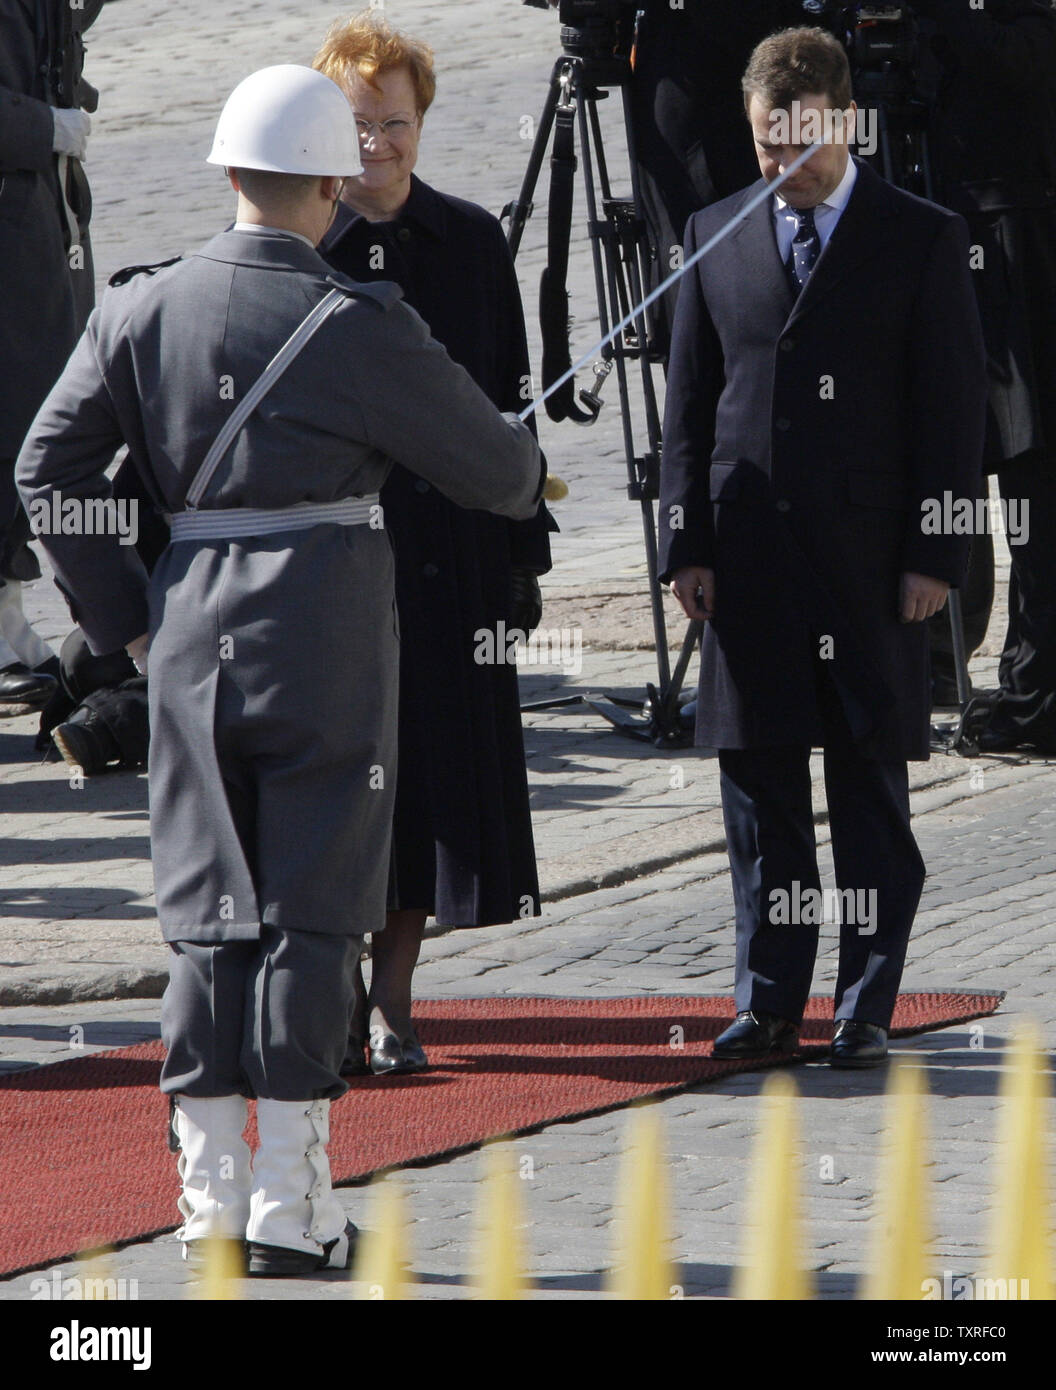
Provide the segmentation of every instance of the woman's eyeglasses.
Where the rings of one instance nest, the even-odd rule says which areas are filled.
[[[360,117],[356,117],[356,124],[359,137],[364,140],[370,137],[372,133],[376,131],[391,141],[396,142],[408,136],[417,122],[402,118],[393,118],[379,122],[372,122]]]

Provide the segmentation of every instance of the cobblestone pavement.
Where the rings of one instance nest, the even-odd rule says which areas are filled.
[[[972,1277],[982,1272],[995,1171],[996,1098],[1007,1040],[1017,1020],[1038,1019],[1051,1046],[1056,1015],[1052,915],[1056,899],[1056,805],[1015,782],[960,801],[936,800],[916,821],[930,875],[904,981],[906,990],[1005,989],[1008,997],[996,1018],[900,1041],[892,1051],[924,1068],[929,1090],[929,1177],[933,1208],[933,1277]],[[419,974],[419,993],[436,998],[503,994],[588,995],[723,993],[731,988],[733,955],[729,885],[722,856],[712,853],[667,871],[551,905],[544,921],[447,936],[430,944]],[[686,1296],[725,1295],[741,1246],[748,1150],[759,1119],[762,1074],[748,1072],[660,1102],[671,1191],[673,1247]],[[797,1069],[808,1263],[822,1297],[850,1298],[864,1261],[879,1145],[885,1131],[884,1072],[838,1073],[814,1064]],[[616,1112],[542,1130],[509,1143],[518,1160],[530,1158],[533,1175],[523,1186],[530,1268],[541,1298],[588,1298],[598,1293],[613,1252],[614,1192],[627,1114]],[[409,1205],[414,1296],[427,1298],[465,1297],[473,1259],[472,1220],[478,1197],[479,1153],[401,1174]],[[45,1061],[158,1036],[156,1000],[0,1009],[6,1066]],[[128,1247],[111,1258],[114,1276],[137,1280],[140,1299],[171,1299],[190,1292],[174,1236]],[[245,1281],[245,1295],[255,1299],[341,1299],[350,1292],[343,1280]],[[814,989],[831,990],[834,980],[833,928],[826,928]],[[34,1273],[0,1282],[2,1298],[32,1298]],[[362,1188],[341,1191],[350,1216],[362,1224],[368,1199]],[[83,1047],[70,1053],[72,1027],[83,1028]]]
[[[597,716],[578,707],[526,714],[525,728],[545,909],[542,919],[430,940],[417,979],[422,997],[507,994],[592,995],[727,993],[732,981],[732,913],[713,760],[691,750],[661,751],[617,737]],[[1007,757],[971,763],[941,756],[912,769],[917,830],[930,874],[905,977],[906,989],[1004,989],[1009,995],[996,1019],[903,1041],[893,1050],[924,1065],[929,1083],[936,1277],[980,1272],[994,1172],[995,1105],[1004,1045],[1017,1018],[1035,1016],[1052,1044],[1056,836],[1053,770],[1047,763]],[[151,912],[145,777],[125,773],[72,786],[64,765],[39,765],[31,749],[34,721],[25,716],[0,723],[0,1072],[155,1036],[165,960]],[[231,216],[218,172],[202,163],[219,103],[243,73],[270,61],[306,61],[335,9],[313,0],[290,6],[232,0],[225,6],[128,1],[108,7],[92,31],[87,74],[103,93],[90,150],[99,279],[125,264],[158,260],[201,242]],[[387,14],[435,45],[441,86],[423,141],[420,173],[438,186],[499,210],[518,187],[527,154],[522,117],[539,111],[557,45],[557,19],[506,0],[388,0]],[[526,701],[580,690],[639,695],[656,670],[649,650],[619,648],[629,595],[645,594],[640,515],[626,497],[615,394],[593,430],[540,425],[552,470],[571,484],[545,592],[556,615],[585,591],[601,600],[584,625],[582,670],[527,669],[521,680]],[[672,1191],[674,1247],[687,1295],[725,1294],[740,1245],[749,1143],[759,1121],[762,1074],[750,1072],[661,1102]],[[798,1069],[808,1257],[822,1296],[848,1298],[862,1264],[883,1113],[884,1073],[847,1074],[814,1065]],[[621,1112],[552,1127],[512,1142],[513,1152],[533,1159],[534,1178],[524,1183],[532,1271],[542,1298],[595,1298],[612,1253],[614,1187],[626,1116]],[[475,1153],[402,1175],[411,1206],[415,1296],[434,1299],[465,1295],[480,1156]],[[119,1251],[114,1273],[138,1280],[142,1299],[176,1298],[189,1291],[172,1236]],[[573,353],[591,347],[590,271],[583,230],[576,231],[570,282],[577,318]],[[337,1280],[247,1283],[252,1299],[345,1298],[348,1285]],[[48,583],[27,594],[27,608],[49,640],[61,639],[69,620]],[[518,264],[527,305],[533,305],[545,234],[540,215],[529,227]],[[974,679],[991,684],[1004,613],[999,606]],[[0,1298],[33,1297],[33,1275],[0,1282]],[[833,950],[820,960],[815,989],[832,987]],[[364,1191],[343,1189],[350,1215],[363,1221]],[[71,1028],[84,1029],[82,1050],[71,1053]],[[611,594],[624,603],[614,626]]]

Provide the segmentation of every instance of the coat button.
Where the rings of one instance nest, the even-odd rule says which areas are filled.
[[[794,338],[786,338],[781,341],[780,346],[782,351],[787,352],[793,350],[797,344]]]
[[[782,513],[788,513],[791,509],[791,502],[788,500],[783,498],[776,501],[776,509]]]
[[[421,494],[429,493],[430,489],[430,485],[424,479],[417,479],[414,484],[415,491]]]
[[[411,232],[409,228],[405,226],[401,226],[398,230],[396,234],[398,241],[405,244],[411,239]]]
[[[439,574],[439,567],[432,563],[428,563],[423,566],[422,573],[424,577],[431,578]]]
[[[792,422],[788,417],[779,417],[775,422],[777,430],[784,432],[790,430]]]

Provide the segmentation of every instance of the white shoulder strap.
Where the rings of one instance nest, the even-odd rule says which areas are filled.
[[[251,413],[287,368],[294,360],[326,319],[348,296],[340,290],[334,288],[323,298],[297,327],[235,409],[214,441],[192,482],[186,497],[185,505],[188,510],[196,509],[218,466]]]

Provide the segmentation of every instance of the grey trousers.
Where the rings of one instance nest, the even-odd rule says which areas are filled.
[[[335,1098],[348,1088],[338,1073],[346,1048],[355,966],[362,949],[363,937],[327,935],[262,926],[260,939],[207,944],[179,941],[170,943],[170,975],[161,1008],[162,1039],[168,1051],[162,1071],[161,1091],[204,1098],[239,1094],[282,1101]]]

